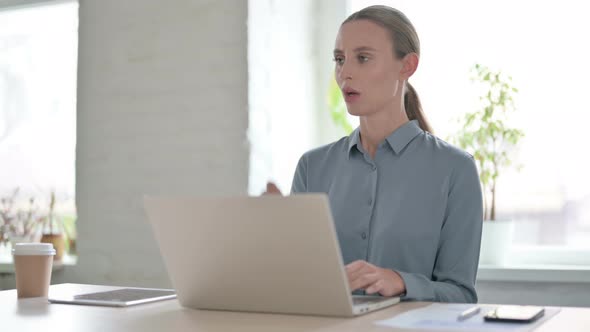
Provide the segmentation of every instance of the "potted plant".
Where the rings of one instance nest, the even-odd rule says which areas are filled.
[[[16,213],[14,212],[14,208],[15,200],[19,190],[17,187],[10,196],[6,197],[2,197],[0,200],[0,245],[5,245],[10,242],[10,234],[13,229],[14,225],[13,225],[16,218]]]
[[[63,233],[63,225],[61,220],[59,216],[55,212],[55,203],[56,201],[54,192],[51,192],[49,208],[48,213],[42,219],[43,227],[41,241],[43,243],[51,243],[56,250],[56,254],[54,258],[57,262],[62,260],[65,249],[65,241]]]
[[[477,163],[484,201],[484,218],[480,263],[501,265],[506,251],[512,240],[513,224],[509,221],[500,221],[496,219],[497,181],[501,172],[512,166],[511,154],[524,134],[521,130],[509,126],[508,121],[509,117],[516,110],[514,106],[514,96],[518,91],[512,84],[512,78],[499,71],[492,71],[485,66],[476,64],[473,69],[474,76],[473,81],[484,87],[485,91],[480,97],[481,107],[473,112],[468,113],[461,119],[462,127],[458,133],[452,140],[465,150],[472,154]]]
[[[9,197],[4,197],[0,199],[0,245],[10,243],[13,247],[15,243],[26,242],[34,242],[39,241],[39,218],[37,214],[37,210],[34,198],[28,199],[28,205],[25,209],[17,207],[19,206],[17,198],[19,192],[19,188],[15,188]]]

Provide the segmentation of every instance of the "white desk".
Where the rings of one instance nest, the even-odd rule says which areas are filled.
[[[0,291],[0,331],[56,331],[65,332],[72,331],[99,332],[124,331],[189,331],[193,332],[206,331],[255,331],[259,332],[270,331],[274,332],[281,331],[393,331],[393,329],[374,325],[374,321],[388,318],[409,310],[430,304],[424,302],[404,303],[357,318],[337,318],[229,312],[193,310],[182,308],[176,300],[172,300],[124,308],[115,308],[50,304],[45,299],[39,298],[17,300],[15,290]],[[558,314],[534,332],[555,331],[590,331],[590,308],[563,308]],[[104,286],[74,285],[85,291],[100,291],[112,289]],[[56,284],[50,291],[57,291],[60,286]]]

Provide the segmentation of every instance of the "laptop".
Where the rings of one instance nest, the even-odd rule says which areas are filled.
[[[364,296],[351,296],[327,196],[323,194],[300,194],[290,196],[266,195],[258,197],[144,197],[144,205],[168,273],[181,305],[188,308],[201,309],[333,316],[349,317],[366,313],[398,303],[400,297]]]

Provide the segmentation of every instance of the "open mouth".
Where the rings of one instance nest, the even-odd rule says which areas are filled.
[[[347,87],[343,89],[342,90],[342,91],[345,96],[349,96],[358,95],[360,94],[357,90]]]
[[[342,91],[344,98],[347,103],[356,101],[359,98],[360,94],[361,93],[351,88],[347,88],[349,87],[342,89]]]

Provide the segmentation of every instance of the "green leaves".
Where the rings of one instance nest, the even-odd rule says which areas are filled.
[[[352,126],[349,122],[347,116],[347,111],[341,91],[335,79],[332,79],[328,90],[328,106],[332,119],[337,126],[343,129],[346,135],[349,135],[353,130]]]
[[[344,106],[344,101],[342,95],[342,93],[335,79],[331,79],[328,91],[328,105],[331,109],[335,109]]]
[[[504,75],[501,71],[494,72],[487,67],[476,63],[472,69],[472,82],[483,87],[484,91],[480,97],[481,105],[479,109],[467,113],[459,120],[462,125],[462,129],[451,140],[473,155],[478,165],[480,178],[485,197],[490,193],[492,197],[491,206],[491,214],[488,214],[486,201],[485,219],[495,219],[495,196],[496,180],[499,176],[501,171],[513,165],[509,155],[524,135],[523,131],[509,126],[509,116],[515,111],[514,102],[514,96],[519,90],[512,86],[512,77]]]

